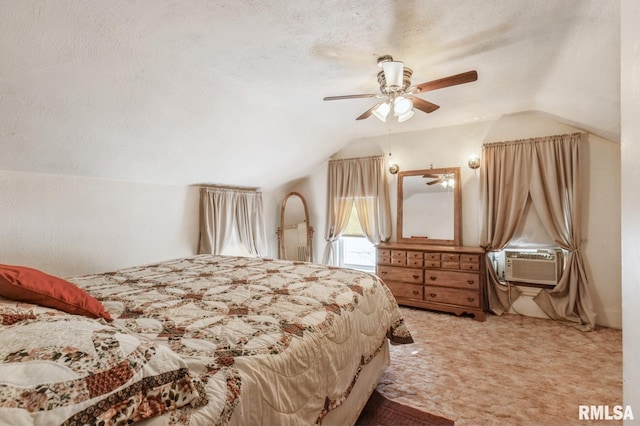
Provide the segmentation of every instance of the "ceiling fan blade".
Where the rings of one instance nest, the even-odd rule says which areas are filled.
[[[428,178],[438,179],[442,178],[438,175],[432,174],[427,174],[423,175],[423,178]]]
[[[430,182],[427,182],[427,185],[432,185],[440,183],[444,180],[442,179],[438,179]]]
[[[411,100],[413,104],[413,107],[418,109],[426,113],[430,113],[438,109],[440,107],[439,106],[430,102],[424,100],[417,97],[412,97]]]
[[[415,86],[414,90],[415,94],[447,87],[466,83],[476,81],[478,77],[477,75],[477,71],[474,70],[463,73],[420,84]]]
[[[373,111],[381,104],[379,103],[377,104],[376,104],[372,107],[356,118],[356,120],[360,120],[365,119],[372,115]]]
[[[332,96],[324,97],[323,101],[338,100],[349,99],[366,98],[370,98],[380,96],[376,94],[360,94],[358,95],[350,95]]]

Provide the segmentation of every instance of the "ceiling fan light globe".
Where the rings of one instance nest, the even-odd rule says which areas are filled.
[[[394,102],[394,111],[396,115],[401,116],[408,113],[412,109],[413,105],[411,100],[402,96],[398,96]]]
[[[384,102],[385,103],[382,103],[372,111],[372,114],[382,121],[385,122],[388,115],[390,111],[390,107],[388,103]]]
[[[403,86],[403,62],[397,61],[387,61],[382,63],[382,66],[387,86],[391,91],[396,91],[400,90]]]
[[[405,113],[401,115],[398,115],[398,122],[402,122],[406,121],[412,117],[413,117],[414,113],[414,111],[412,110],[410,110]]]

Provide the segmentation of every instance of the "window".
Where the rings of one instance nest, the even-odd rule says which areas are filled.
[[[341,267],[356,269],[371,272],[375,271],[375,255],[376,257],[375,247],[366,237],[361,227],[355,206],[353,206],[346,230],[340,238],[339,243],[339,262]]]

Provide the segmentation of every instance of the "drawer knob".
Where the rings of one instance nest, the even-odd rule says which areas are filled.
[[[469,297],[467,298],[468,302],[474,302],[475,299],[471,297]]]
[[[473,280],[469,280],[466,282],[470,285],[473,285],[475,281]]]
[[[420,276],[415,274],[411,276],[415,279],[421,278],[420,277]]]
[[[438,278],[436,276],[430,276],[430,280],[434,281]]]
[[[419,296],[419,291],[414,290],[413,293],[413,294],[417,296],[418,294]]]
[[[386,275],[387,273],[387,271],[381,271],[380,274],[382,275]]]
[[[430,297],[435,298],[436,296],[436,294],[434,293],[430,293]]]

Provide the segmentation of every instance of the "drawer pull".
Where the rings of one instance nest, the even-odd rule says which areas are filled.
[[[421,278],[420,277],[420,276],[415,274],[411,276],[415,279]]]
[[[473,280],[467,280],[467,282],[469,285],[473,285],[475,281]]]
[[[387,273],[387,271],[380,271],[381,276],[382,275],[386,275]]]
[[[468,302],[474,302],[475,299],[471,297],[469,297],[467,298]]]
[[[434,281],[438,279],[437,278],[436,276],[430,276],[430,280]]]
[[[414,290],[413,293],[413,295],[417,295],[415,296],[419,295],[419,291]]]
[[[430,297],[435,298],[437,295],[434,293],[430,293]]]

